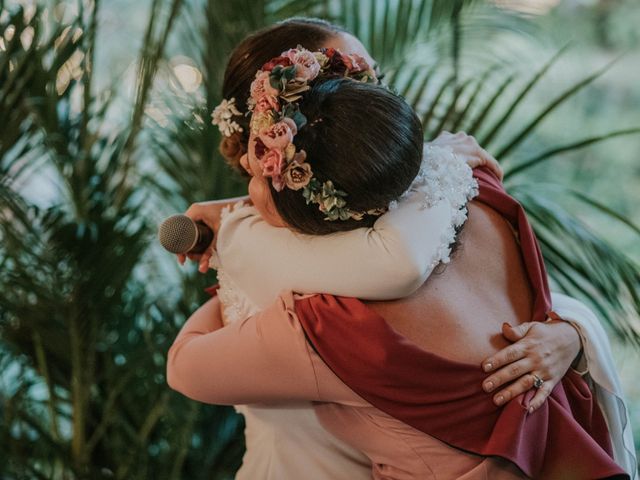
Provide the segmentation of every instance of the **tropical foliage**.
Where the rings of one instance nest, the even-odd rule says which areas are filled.
[[[322,16],[342,24],[361,38],[393,85],[420,113],[428,139],[441,130],[466,130],[506,164],[506,184],[529,211],[540,239],[549,270],[558,287],[591,303],[616,334],[635,345],[639,341],[640,281],[637,264],[570,215],[555,199],[568,193],[640,234],[638,227],[600,201],[558,185],[531,185],[525,175],[528,169],[561,154],[617,136],[639,133],[635,125],[619,125],[597,137],[570,139],[566,145],[541,145],[522,160],[521,145],[532,140],[537,127],[562,104],[603,73],[585,72],[585,78],[554,97],[524,124],[505,129],[562,52],[537,71],[523,72],[503,64],[473,73],[460,66],[474,24],[503,22],[501,28],[520,29],[523,19],[509,16],[480,1],[394,0],[259,0],[209,1],[152,0],[138,59],[133,97],[124,113],[118,100],[123,87],[115,82],[107,89],[96,89],[94,61],[102,7],[100,0],[78,1],[28,8],[0,1],[0,355],[0,450],[6,454],[0,469],[2,478],[231,478],[242,455],[241,421],[229,408],[202,406],[168,390],[164,377],[166,353],[181,323],[205,297],[202,288],[208,282],[191,270],[180,273],[155,248],[153,237],[157,220],[196,201],[241,194],[243,185],[228,172],[216,150],[220,135],[207,119],[220,98],[221,81],[227,54],[246,33],[281,18],[301,14]],[[178,53],[193,59],[203,78],[197,91],[187,91],[176,79],[170,56]],[[36,195],[54,190],[53,199],[43,200]],[[416,61],[420,52],[431,52],[428,61]]]

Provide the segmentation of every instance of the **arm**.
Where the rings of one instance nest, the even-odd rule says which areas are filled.
[[[308,345],[302,329],[294,312],[292,294],[282,296],[262,312],[244,321],[237,321],[223,328],[220,313],[220,303],[217,297],[212,298],[195,312],[184,325],[169,351],[167,366],[167,381],[170,387],[195,400],[207,403],[224,404],[272,403],[296,400],[316,401],[327,400],[345,403],[359,402],[359,398],[338,380]]]
[[[218,404],[239,404],[293,400],[318,400],[319,396],[306,342],[297,322],[288,316],[286,310],[280,301],[251,318],[223,327],[220,314],[220,302],[215,296],[198,309],[184,325],[169,351],[167,367],[167,380],[170,387],[195,400]]]
[[[414,292],[427,278],[438,263],[448,261],[449,246],[455,239],[455,228],[466,219],[465,204],[475,191],[475,182],[466,161],[474,164],[468,157],[458,158],[449,147],[428,147],[424,165],[411,190],[397,205],[379,218],[372,228],[360,229],[323,236],[302,235],[283,228],[274,228],[261,219],[252,208],[236,210],[223,221],[218,238],[217,249],[221,268],[241,285],[244,292],[259,306],[264,306],[281,290],[292,290],[302,293],[322,292],[371,300],[385,300],[404,297]]]
[[[252,207],[238,209],[225,218],[218,236],[217,249],[222,268],[241,284],[243,290],[254,302],[262,307],[268,305],[281,290],[292,290],[302,293],[324,292],[339,295],[381,300],[406,296],[420,286],[431,272],[443,235],[451,225],[452,209],[445,201],[430,208],[423,208],[423,195],[414,193],[376,221],[373,228],[365,228],[323,236],[302,235],[285,228],[274,228],[263,220]]]
[[[249,195],[243,196],[195,203],[190,206],[184,214],[195,220],[206,220],[207,225],[212,229],[215,235],[219,231],[221,212],[224,208],[229,208],[239,202],[250,202]],[[210,251],[202,255],[187,254],[176,254],[180,264],[184,264],[186,257],[199,262],[199,271],[204,274],[208,269],[208,261],[211,256]]]
[[[459,206],[438,198],[430,191],[430,208],[424,208],[426,188],[440,182],[423,184],[399,202],[396,208],[381,216],[372,228],[355,230],[321,237],[300,235],[286,229],[272,227],[265,222],[250,208],[235,212],[226,218],[217,238],[217,247],[222,267],[235,279],[239,279],[246,294],[256,303],[265,306],[282,290],[293,290],[303,293],[322,292],[373,300],[383,300],[407,296],[424,283],[437,263],[448,258],[447,243],[454,240],[453,224],[459,216]],[[457,157],[452,158],[461,166],[489,166],[501,177],[501,170],[496,161],[470,137],[462,133],[454,135],[444,132],[432,144],[435,148],[431,152],[454,151]],[[211,224],[215,223],[215,212],[209,214],[196,203],[186,214]],[[438,175],[447,176],[448,170],[436,168],[443,161],[433,158],[427,170],[432,180]],[[200,271],[205,271],[210,253],[200,258]],[[471,182],[470,173],[457,168],[456,181],[466,175]]]

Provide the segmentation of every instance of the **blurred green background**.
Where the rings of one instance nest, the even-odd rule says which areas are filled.
[[[631,410],[636,442],[640,447],[640,386],[637,381],[640,327],[640,57],[640,4],[635,0],[305,0],[0,1],[0,428],[0,478],[173,478],[232,478],[243,454],[242,421],[231,408],[200,405],[169,390],[164,377],[166,352],[184,320],[206,297],[201,288],[215,282],[215,272],[201,277],[192,266],[181,267],[155,243],[156,225],[167,215],[185,210],[192,202],[244,193],[242,182],[229,171],[217,151],[219,132],[210,122],[210,113],[220,100],[221,79],[229,52],[249,31],[293,15],[319,16],[340,23],[359,37],[378,61],[389,83],[419,111],[428,140],[444,129],[468,131],[504,164],[507,189],[524,204],[538,234],[554,287],[582,299],[598,312],[611,338]]]

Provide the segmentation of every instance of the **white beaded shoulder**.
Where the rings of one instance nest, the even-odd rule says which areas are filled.
[[[467,163],[457,156],[450,147],[438,146],[427,143],[424,148],[422,165],[418,174],[408,191],[402,197],[418,192],[424,195],[423,208],[430,208],[443,201],[448,203],[451,208],[451,221],[447,229],[442,233],[441,242],[434,255],[430,267],[432,268],[441,262],[447,264],[450,260],[451,246],[455,241],[456,229],[463,225],[467,218],[467,202],[479,194],[477,182],[473,177],[472,170]],[[390,208],[397,208],[397,202],[393,202]]]

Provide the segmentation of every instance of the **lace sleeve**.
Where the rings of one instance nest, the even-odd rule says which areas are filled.
[[[326,293],[375,300],[388,300],[409,295],[422,285],[437,263],[449,261],[450,245],[455,238],[455,229],[466,220],[466,201],[475,195],[477,189],[470,168],[447,148],[427,146],[424,163],[413,185],[372,227],[322,236],[301,235],[285,228],[272,227],[261,218],[253,207],[238,207],[224,216],[217,240],[217,247],[224,278],[233,279],[234,289],[240,291],[260,308],[266,307],[282,290],[292,290],[301,293]]]
[[[429,264],[430,271],[439,263],[448,263],[450,259],[451,244],[455,242],[456,229],[462,226],[467,218],[467,203],[478,195],[478,186],[471,169],[465,162],[458,158],[450,147],[435,146],[427,143],[424,149],[424,158],[419,173],[409,189],[400,199],[400,203],[405,199],[415,194],[422,195],[422,208],[429,209],[443,202],[451,207],[451,222],[443,229],[439,244],[435,248]],[[389,209],[398,208],[398,202],[394,202]]]

